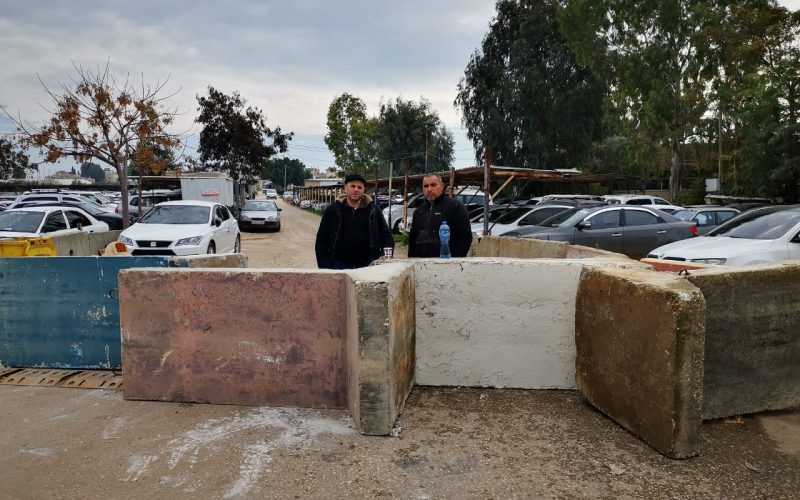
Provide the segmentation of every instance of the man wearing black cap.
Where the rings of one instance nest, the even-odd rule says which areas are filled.
[[[388,225],[370,196],[365,193],[366,179],[358,173],[345,176],[344,185],[344,194],[338,196],[336,200],[325,210],[317,233],[315,247],[318,267],[332,269],[350,269],[364,267],[384,255],[384,248],[394,248],[394,242]]]

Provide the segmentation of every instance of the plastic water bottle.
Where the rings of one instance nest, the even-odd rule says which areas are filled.
[[[439,237],[441,245],[440,250],[440,258],[445,259],[450,259],[451,257],[450,249],[449,245],[450,237],[450,229],[446,221],[443,221],[439,229]]]

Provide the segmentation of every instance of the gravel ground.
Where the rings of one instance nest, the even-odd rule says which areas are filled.
[[[347,411],[124,401],[117,391],[1,386],[0,482],[4,498],[407,498],[414,499],[437,498],[797,498],[800,481],[800,447],[787,447],[786,430],[796,437],[800,428],[800,410],[706,423],[700,433],[702,452],[698,457],[680,461],[667,459],[590,407],[573,391],[541,391],[415,388],[400,419],[397,437],[367,437],[356,434]]]

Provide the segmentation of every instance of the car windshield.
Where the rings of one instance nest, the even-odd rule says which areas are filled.
[[[106,212],[95,205],[90,203],[74,203],[76,207],[80,208],[94,216],[99,215]]]
[[[800,222],[800,209],[774,211],[776,209],[767,209],[748,212],[733,219],[713,230],[706,236],[722,236],[734,238],[771,240],[781,237],[790,229]]]
[[[574,208],[572,209],[568,209],[545,220],[540,224],[541,226],[552,227],[570,227],[574,226],[592,212],[590,210]]]
[[[209,222],[209,217],[210,211],[209,207],[189,205],[162,205],[160,206],[155,206],[140,219],[138,223],[151,224],[205,224]]]
[[[0,232],[36,232],[44,216],[43,212],[4,211],[0,213]]]
[[[672,215],[677,218],[684,221],[690,221],[694,216],[697,212],[692,210],[679,210],[675,212]]]
[[[277,207],[275,203],[271,201],[251,201],[253,200],[247,202],[244,208],[245,211],[276,211]]]
[[[500,217],[490,217],[490,220],[495,218],[497,223],[502,224],[509,224],[514,222],[529,212],[530,212],[530,208],[526,207],[527,208],[517,208],[506,211],[500,211]],[[495,223],[495,220],[491,221]]]

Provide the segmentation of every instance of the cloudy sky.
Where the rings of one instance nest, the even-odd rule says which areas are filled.
[[[184,113],[175,131],[187,131],[195,137],[190,143],[196,145],[196,98],[212,86],[227,93],[237,90],[249,103],[264,110],[270,125],[296,132],[287,155],[322,169],[334,163],[322,139],[326,131],[325,116],[332,98],[345,91],[363,98],[371,114],[376,113],[380,102],[401,96],[407,99],[427,98],[456,137],[456,166],[474,165],[473,151],[461,125],[459,113],[452,107],[457,85],[472,52],[479,46],[494,12],[494,0],[407,0],[403,2],[380,2],[368,0],[279,2],[272,1],[100,0],[73,2],[49,0],[3,0],[0,16],[0,105],[32,122],[40,123],[46,116],[47,97],[38,78],[52,88],[76,75],[72,64],[94,69],[110,61],[110,70],[117,78],[127,75],[152,83],[169,78],[166,90],[179,92],[168,103]],[[7,118],[0,118],[0,133],[12,130]],[[780,3],[794,10],[800,7],[800,0],[787,0]],[[65,163],[44,167],[45,172],[65,167]]]
[[[114,0],[72,2],[37,0],[3,0],[0,16],[0,105],[38,124],[48,115],[42,108],[49,100],[37,78],[52,88],[76,75],[72,64],[94,69],[109,60],[112,73],[118,77],[127,75],[153,83],[169,78],[167,90],[179,92],[167,102],[185,113],[177,129],[199,133],[199,126],[192,123],[197,114],[196,96],[204,94],[209,85],[228,93],[237,90],[250,104],[263,109],[270,125],[296,132],[288,156],[299,158],[309,166],[328,167],[334,162],[323,141],[327,108],[334,96],[347,91],[364,99],[370,113],[376,113],[381,101],[401,96],[407,99],[427,98],[457,138],[457,166],[474,165],[472,150],[460,124],[460,117],[452,106],[457,85],[472,52],[479,46],[494,12],[494,0],[408,0],[402,2],[376,2],[368,0],[287,2],[230,0],[226,2],[137,0],[133,2]],[[0,123],[3,132],[11,130],[6,119]]]

